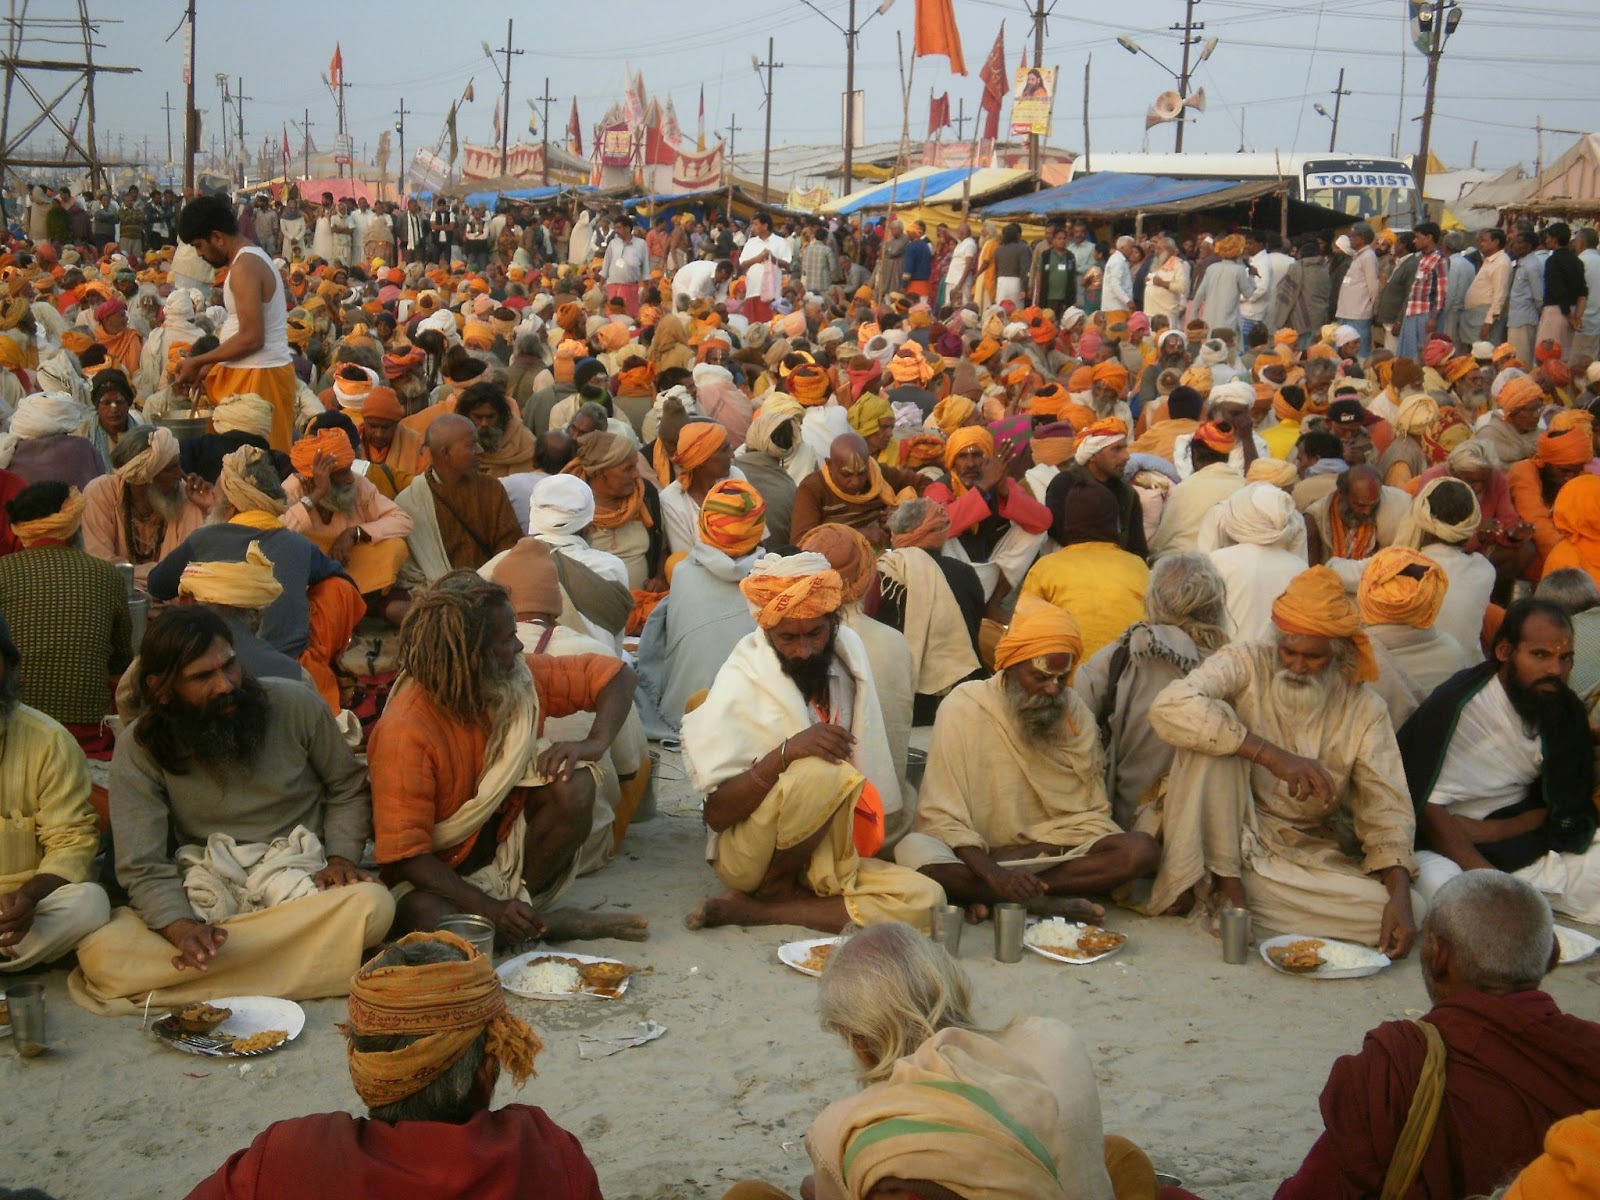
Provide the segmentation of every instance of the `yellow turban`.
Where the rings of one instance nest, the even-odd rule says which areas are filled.
[[[752,552],[766,536],[765,520],[766,504],[760,493],[751,485],[741,480],[729,479],[717,483],[709,491],[701,506],[698,523],[700,540],[733,558],[739,558]]]
[[[262,511],[281,516],[286,510],[286,500],[270,496],[254,486],[245,475],[247,468],[264,459],[270,462],[269,452],[254,446],[246,445],[224,456],[217,484],[224,499],[238,512]]]
[[[1252,463],[1246,474],[1246,482],[1266,482],[1280,488],[1291,488],[1299,479],[1298,473],[1293,465],[1281,459],[1269,458],[1257,458]]]
[[[179,458],[180,448],[177,439],[167,428],[153,425],[144,448],[120,467],[115,468],[114,473],[126,483],[137,486],[149,484],[158,475]]]
[[[684,426],[679,434],[676,447],[675,462],[682,471],[690,472],[707,462],[717,450],[726,445],[728,438],[726,427],[712,421],[696,421]]]
[[[1192,365],[1183,372],[1180,378],[1180,386],[1186,386],[1200,392],[1203,397],[1208,395],[1213,387],[1213,378],[1212,373],[1208,367],[1201,365]]]
[[[947,470],[953,470],[956,458],[964,451],[975,446],[981,449],[985,457],[993,457],[995,450],[993,435],[983,426],[969,425],[960,428],[951,433],[947,440],[945,450],[945,465]]]
[[[1005,634],[996,645],[994,663],[996,671],[1002,671],[1014,664],[1040,657],[1061,654],[1071,655],[1073,673],[1083,652],[1082,634],[1078,623],[1070,614],[1050,603],[1032,595],[1023,595],[1019,600],[1011,622]]]
[[[1507,381],[1502,387],[1495,402],[1503,413],[1510,415],[1527,408],[1541,406],[1544,402],[1544,394],[1540,385],[1527,375],[1519,375]]]
[[[839,574],[828,565],[828,560],[820,554],[803,553],[786,557],[768,555],[756,563],[751,575],[740,583],[741,592],[755,610],[755,619],[761,628],[769,630],[787,618],[812,619],[837,611],[842,601],[842,586]]]
[[[1363,621],[1369,624],[1393,624],[1423,629],[1432,627],[1444,599],[1448,581],[1441,568],[1431,559],[1410,548],[1391,546],[1379,551],[1368,560],[1359,585],[1357,601]],[[1415,567],[1423,573],[1420,580],[1402,572]]]
[[[243,562],[191,562],[182,572],[178,586],[178,596],[191,598],[200,603],[218,604],[241,609],[264,609],[282,594],[282,586],[273,573],[273,564],[262,552],[258,541],[250,541]]]
[[[787,376],[788,393],[803,406],[812,407],[826,403],[830,390],[830,378],[826,369],[811,363],[796,366]]]
[[[1125,366],[1114,360],[1107,360],[1094,366],[1092,373],[1092,381],[1096,383],[1105,383],[1114,388],[1119,394],[1127,390],[1129,379],[1129,374]]]
[[[444,942],[469,955],[466,959],[413,966],[374,967],[370,960],[351,980],[348,1002],[349,1023],[342,1028],[348,1037],[405,1035],[417,1039],[392,1051],[357,1051],[353,1039],[347,1049],[348,1066],[356,1092],[370,1108],[388,1105],[420,1092],[453,1065],[479,1037],[487,1034],[486,1052],[520,1085],[535,1073],[534,1060],[543,1047],[539,1037],[519,1018],[510,1013],[492,960],[452,933],[412,933],[396,942],[397,946],[426,941]]]
[[[12,530],[26,548],[47,540],[69,542],[78,532],[86,502],[78,489],[74,487],[69,492],[58,512],[32,520],[12,523]]]
[[[228,398],[214,408],[211,414],[212,427],[216,433],[239,432],[255,435],[265,439],[270,438],[275,410],[270,403],[255,393],[243,393]]]
[[[885,398],[875,393],[865,392],[847,411],[847,418],[852,428],[865,438],[880,433],[885,422],[892,424],[895,420],[893,409]]]
[[[970,398],[960,395],[951,395],[940,401],[935,405],[930,415],[937,428],[948,438],[972,420],[977,413],[977,405]]]
[[[1353,678],[1358,682],[1374,682],[1378,677],[1376,662],[1369,639],[1362,629],[1359,610],[1349,599],[1337,573],[1325,566],[1314,566],[1296,576],[1272,605],[1272,621],[1279,630],[1292,635],[1347,639],[1354,645],[1357,659]]]

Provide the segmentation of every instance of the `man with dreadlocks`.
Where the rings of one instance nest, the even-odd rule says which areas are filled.
[[[400,632],[400,676],[369,742],[377,860],[397,899],[397,920],[404,930],[431,930],[448,913],[469,912],[491,919],[502,942],[600,937],[644,940],[647,926],[640,917],[553,907],[578,876],[607,862],[613,847],[611,811],[596,802],[596,767],[631,712],[636,675],[617,659],[603,655],[526,655],[518,636],[517,617],[505,588],[470,571],[454,571],[414,599]],[[554,743],[542,736],[544,718],[594,712],[588,739]]]

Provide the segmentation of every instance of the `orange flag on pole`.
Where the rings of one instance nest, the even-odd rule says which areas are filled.
[[[329,77],[330,85],[336,89],[342,84],[343,68],[341,45],[336,42],[336,48],[329,65]]]
[[[953,10],[953,0],[916,0],[914,39],[914,56],[947,56],[952,74],[965,76],[967,72],[962,51],[960,36]]]

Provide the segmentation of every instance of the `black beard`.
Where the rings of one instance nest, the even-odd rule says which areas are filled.
[[[504,439],[505,430],[498,426],[485,426],[478,429],[476,435],[481,450],[492,451],[498,449]]]
[[[172,738],[169,744],[181,748],[184,764],[198,764],[217,773],[230,768],[248,768],[254,764],[264,741],[268,704],[266,692],[256,680],[246,676],[234,692],[197,707],[177,701],[146,716],[167,724]],[[224,711],[231,704],[232,712]]]
[[[1524,721],[1531,723],[1542,730],[1558,717],[1563,705],[1562,689],[1552,693],[1541,692],[1535,687],[1524,687],[1514,673],[1508,669],[1501,672],[1501,679],[1512,707]]]
[[[1026,733],[1036,739],[1047,737],[1059,728],[1067,712],[1068,702],[1064,693],[1054,696],[1030,693],[1010,676],[1004,678],[1005,694],[1013,715]]]
[[[22,678],[16,667],[7,662],[4,676],[0,680],[0,723],[7,721],[15,712],[21,701]]]
[[[830,631],[828,642],[819,652],[803,659],[791,659],[778,654],[781,669],[793,681],[808,700],[818,699],[826,696],[827,674],[834,657],[838,626],[836,623]]]

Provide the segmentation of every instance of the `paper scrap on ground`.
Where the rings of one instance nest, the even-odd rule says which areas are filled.
[[[638,1023],[639,1033],[607,1036],[584,1033],[579,1035],[579,1052],[582,1059],[593,1059],[610,1056],[627,1049],[637,1047],[659,1038],[667,1032],[667,1027],[653,1020]]]

